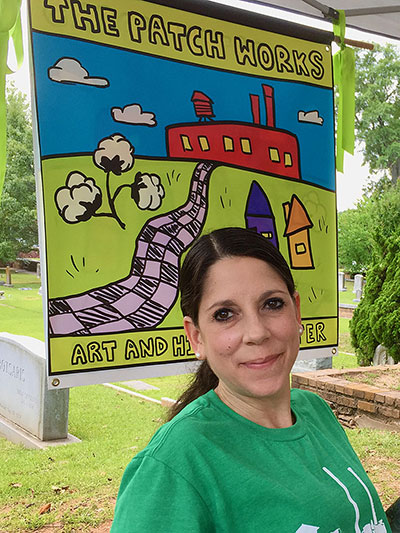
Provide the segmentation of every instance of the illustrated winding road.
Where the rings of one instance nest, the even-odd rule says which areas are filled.
[[[209,178],[216,165],[208,162],[202,162],[197,164],[193,173],[189,195],[185,204],[168,213],[154,217],[145,223],[137,238],[130,272],[127,277],[82,294],[49,300],[49,333],[51,337],[60,336],[90,335],[138,330],[154,327],[161,323],[176,301],[178,289],[179,263],[181,255],[199,235],[204,225],[208,207],[208,190]]]

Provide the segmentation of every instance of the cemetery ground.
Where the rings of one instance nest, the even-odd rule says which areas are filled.
[[[161,406],[100,385],[74,388],[70,390],[69,432],[80,439],[82,443],[39,450],[27,450],[0,438],[0,533],[37,531],[44,533],[56,531],[71,532],[83,531],[107,533],[109,529],[121,476],[130,459],[147,444],[148,440],[166,416],[166,410]],[[400,442],[399,433],[365,429],[348,429],[346,433],[375,485],[386,509],[400,494]],[[13,287],[0,286],[5,295],[0,301],[0,330],[12,333],[28,335],[43,339],[43,329],[39,281],[34,274],[13,274]],[[160,389],[139,392],[156,399],[163,397],[177,398],[191,376],[174,376],[166,378],[152,378],[144,381]],[[333,359],[336,368],[355,368],[357,364],[350,341],[347,318],[340,320],[340,354]]]

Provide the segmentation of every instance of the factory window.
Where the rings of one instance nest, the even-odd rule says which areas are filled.
[[[272,162],[280,162],[280,158],[278,149],[270,147],[269,149],[269,153],[270,159]]]
[[[210,149],[207,137],[203,136],[198,136],[198,140],[200,147],[202,151],[207,151]]]
[[[181,135],[181,140],[184,151],[191,151],[193,150],[191,145],[189,137],[186,135]]]
[[[240,140],[242,152],[246,154],[251,154],[251,148],[250,139],[246,138],[241,138]]]
[[[232,138],[228,136],[223,136],[223,140],[224,146],[225,151],[233,151],[234,149],[234,143]]]
[[[293,166],[292,157],[290,153],[286,152],[284,154],[284,163],[285,167],[289,167]]]

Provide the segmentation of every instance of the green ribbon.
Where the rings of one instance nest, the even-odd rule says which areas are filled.
[[[6,99],[5,97],[6,75],[14,72],[7,65],[8,48],[10,39],[13,39],[14,46],[17,62],[17,70],[22,65],[23,59],[22,31],[21,26],[20,10],[21,0],[0,0],[0,201],[2,192],[6,167]]]
[[[336,169],[343,173],[344,151],[354,155],[355,127],[355,57],[354,50],[344,44],[345,28],[345,14],[343,10],[338,10],[339,14],[339,19],[334,21],[334,34],[339,37],[340,41],[339,45],[340,49],[333,57],[333,65],[334,81],[338,88],[338,110],[336,140]]]

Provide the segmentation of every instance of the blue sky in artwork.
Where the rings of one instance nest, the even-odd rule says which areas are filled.
[[[302,179],[330,189],[335,190],[333,101],[331,90],[298,83],[280,81],[209,69],[67,38],[33,33],[34,66],[41,156],[93,152],[101,139],[118,132],[123,135],[134,145],[137,156],[166,157],[165,126],[176,123],[197,121],[191,99],[194,90],[203,92],[214,101],[215,120],[227,120],[252,122],[249,93],[260,95],[261,121],[264,125],[266,120],[262,96],[262,82],[274,87],[275,101],[275,124],[277,128],[287,130],[296,135],[299,141]],[[48,69],[56,64],[61,58],[73,58],[79,61],[92,77],[108,79],[109,87],[59,83],[48,78]],[[155,114],[157,125],[153,127],[127,124],[114,121],[110,109],[117,107],[122,108],[133,103],[141,105],[143,111]],[[322,125],[297,121],[298,111],[317,111],[324,121]]]

